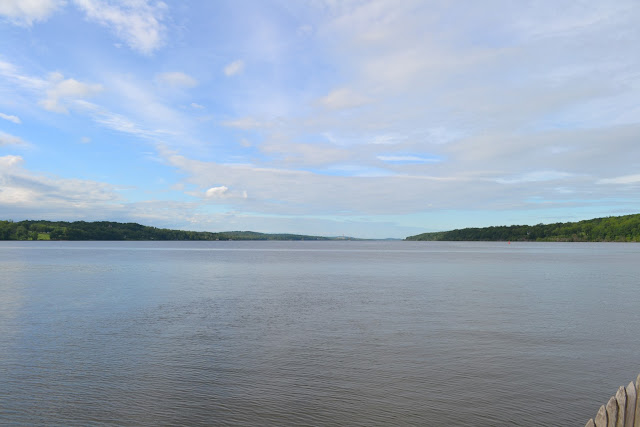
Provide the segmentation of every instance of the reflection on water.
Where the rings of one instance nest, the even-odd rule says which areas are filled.
[[[616,389],[639,371],[640,246],[629,244],[538,244],[397,242],[1,242],[0,257],[0,424],[248,425],[466,425],[581,426]]]

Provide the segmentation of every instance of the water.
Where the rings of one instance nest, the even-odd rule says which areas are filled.
[[[640,369],[640,244],[381,242],[0,242],[0,425],[270,425],[583,426],[620,386],[634,380]]]

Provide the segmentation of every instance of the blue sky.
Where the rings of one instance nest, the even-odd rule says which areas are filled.
[[[471,226],[549,223],[640,212],[640,7],[636,1],[341,1],[326,0],[292,1],[1,0],[0,5],[0,219],[102,220],[131,221],[162,227],[207,231],[242,230],[385,238]]]

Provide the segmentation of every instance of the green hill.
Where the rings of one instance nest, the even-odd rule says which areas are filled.
[[[100,222],[87,222],[83,221],[69,222],[35,221],[28,220],[19,222],[7,221],[0,221],[0,240],[155,240],[292,240],[353,240],[345,237],[336,238],[290,234],[270,234],[247,231],[207,232],[201,232],[165,229],[140,225],[136,223]]]
[[[404,240],[419,241],[557,241],[580,242],[640,242],[640,214],[601,218],[574,222],[550,224],[499,226],[480,228],[466,228],[449,231],[426,233],[408,237]]]

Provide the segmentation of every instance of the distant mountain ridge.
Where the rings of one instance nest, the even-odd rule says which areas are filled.
[[[248,231],[202,232],[165,229],[141,225],[136,223],[122,223],[105,221],[93,222],[78,221],[74,222],[56,221],[38,221],[26,220],[17,222],[9,221],[0,221],[0,240],[114,240],[118,241],[129,240],[133,241],[150,240],[170,241],[175,240],[204,240],[208,241],[221,240],[358,240],[350,237],[328,237],[291,234],[271,234]]]
[[[501,226],[496,226],[480,228],[467,228],[448,231],[424,233],[408,237],[404,240],[417,241],[556,241],[579,242],[640,242],[640,213],[622,216],[598,218],[576,222],[548,224]]]

